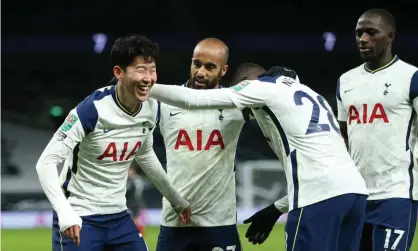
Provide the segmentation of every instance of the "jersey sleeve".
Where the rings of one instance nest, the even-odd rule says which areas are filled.
[[[269,91],[269,83],[264,83],[257,80],[245,80],[230,88],[229,87],[230,92],[228,93],[230,98],[235,105],[237,107],[242,110],[246,108],[255,108],[265,106]]]
[[[285,196],[278,200],[274,202],[275,207],[281,212],[283,213],[287,213],[289,208],[289,206],[288,195],[285,195]]]
[[[63,231],[73,225],[79,225],[81,228],[81,218],[75,214],[61,189],[57,168],[65,159],[78,143],[80,143],[85,136],[85,130],[79,115],[76,109],[73,109],[68,115],[63,123],[53,136],[41,155],[36,165],[36,168],[42,188],[51,204],[58,215],[60,228]]]
[[[189,204],[174,188],[171,182],[168,180],[167,175],[164,170],[153,149],[153,131],[154,130],[150,131],[148,136],[140,150],[136,154],[135,159],[140,167],[145,173],[150,180],[154,185],[161,193],[171,204],[176,212],[181,211],[189,206]]]
[[[411,79],[409,96],[412,105],[416,113],[418,113],[418,71],[416,71],[413,75]]]
[[[150,97],[158,100],[169,105],[175,106],[180,108],[189,109],[223,109],[234,108],[235,106],[229,97],[230,90],[225,88],[225,89],[197,90],[189,88],[185,88],[180,86],[165,85],[159,84],[155,84],[152,88],[151,92]]]
[[[336,90],[337,109],[337,115],[338,121],[343,121],[343,122],[347,121],[347,111],[346,111],[342,102],[341,96],[340,93],[340,79],[338,79]]]

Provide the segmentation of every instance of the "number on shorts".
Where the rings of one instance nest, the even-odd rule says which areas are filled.
[[[394,230],[393,233],[398,235],[393,244],[391,247],[392,250],[396,250],[397,247],[404,234],[405,231],[403,230]],[[391,235],[392,235],[392,229],[388,228],[384,231],[386,231],[386,236],[384,246],[385,250],[387,248],[389,248]]]
[[[236,245],[231,245],[233,246],[228,246],[226,247],[226,251],[235,251],[236,247]],[[211,250],[214,251],[222,251],[224,250],[220,247],[215,247]]]

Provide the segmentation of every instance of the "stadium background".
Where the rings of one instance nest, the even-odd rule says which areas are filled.
[[[397,19],[398,29],[394,50],[401,59],[418,66],[418,19],[416,15],[418,4],[413,1],[401,1],[376,4],[354,1],[320,3],[322,1],[263,1],[223,2],[218,0],[207,2],[176,0],[133,1],[129,0],[114,2],[96,1],[9,1],[2,1],[2,64],[1,197],[2,251],[33,251],[50,250],[50,206],[42,192],[36,175],[35,164],[40,154],[66,113],[92,91],[107,84],[112,75],[109,57],[110,48],[117,37],[134,33],[143,34],[152,38],[160,45],[161,53],[157,63],[159,83],[180,84],[187,80],[192,52],[195,45],[201,38],[216,37],[226,42],[230,49],[229,72],[223,82],[227,84],[238,63],[251,61],[268,67],[275,65],[287,66],[296,70],[303,81],[325,97],[335,109],[335,87],[339,75],[361,63],[356,49],[353,30],[358,16],[368,8],[387,8]],[[277,198],[283,191],[283,174],[275,161],[275,157],[264,141],[256,124],[250,123],[244,126],[237,154],[237,194],[240,219]],[[158,216],[161,205],[161,195],[143,177],[145,210],[140,214],[147,227],[147,241],[153,248],[158,232]],[[279,225],[265,245],[258,247],[258,250],[283,250],[283,225]],[[165,156],[161,135],[156,129],[155,150],[164,164]],[[245,246],[246,251],[255,247]],[[246,227],[240,227],[240,231],[245,231]],[[418,250],[417,243],[412,250]]]

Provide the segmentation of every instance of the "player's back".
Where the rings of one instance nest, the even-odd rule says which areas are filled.
[[[392,198],[418,199],[418,188],[412,184],[418,175],[418,171],[414,168],[413,148],[416,143],[416,113],[413,107],[413,101],[418,95],[418,68],[408,64],[395,57],[389,64],[373,72],[368,71],[363,64],[345,73],[340,77],[337,89],[337,100],[339,107],[338,120],[347,122],[347,130],[351,155],[366,181],[370,194],[369,200],[378,200]]]
[[[257,100],[263,100],[264,107],[253,107],[253,112],[260,126],[270,145],[282,162],[285,169],[288,184],[289,200],[289,210],[313,204],[330,198],[349,193],[367,194],[364,181],[350,157],[345,146],[344,140],[340,134],[338,124],[327,101],[320,95],[308,87],[290,78],[283,77],[275,78],[268,77],[263,79],[240,84],[242,89],[234,88],[237,92],[243,94],[236,99],[234,94],[231,98],[239,108],[240,99],[246,99],[250,96]]]
[[[79,215],[106,214],[119,213],[126,209],[126,201],[125,197],[126,189],[127,171],[136,153],[141,151],[141,147],[155,125],[157,102],[151,99],[142,103],[141,109],[135,114],[128,113],[121,105],[115,93],[115,84],[95,91],[72,110],[58,132],[62,141],[69,147],[74,147],[73,152],[67,158],[60,176],[62,187],[72,207]]]
[[[183,197],[187,198],[190,203],[193,214],[191,226],[220,226],[236,224],[235,161],[235,156],[239,135],[245,121],[243,113],[237,109],[211,110],[187,110],[160,103],[160,128],[163,136],[166,149],[168,177]],[[162,226],[179,226],[177,217],[166,199],[163,200]]]

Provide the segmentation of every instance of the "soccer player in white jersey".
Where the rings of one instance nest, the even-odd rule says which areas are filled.
[[[195,90],[174,86],[155,84],[150,96],[174,106],[191,109],[225,109],[235,107],[242,108],[250,107],[265,136],[270,139],[269,144],[284,166],[288,187],[288,197],[287,204],[289,211],[286,227],[287,251],[301,250],[306,251],[358,251],[364,219],[367,189],[364,181],[347,151],[336,120],[330,107],[323,97],[299,82],[297,77],[289,77],[293,71],[285,68],[273,68],[257,80],[245,80],[232,88],[211,90]],[[258,243],[268,235],[279,216],[279,201],[250,217],[253,236],[249,236],[253,243]]]
[[[165,143],[167,162],[167,173],[170,180],[179,191],[180,195],[188,199],[193,215],[190,223],[186,226],[182,226],[177,219],[177,214],[164,197],[160,232],[157,245],[157,251],[206,250],[242,250],[236,225],[235,156],[239,135],[244,124],[248,118],[248,110],[244,112],[236,109],[202,110],[188,110],[161,103],[159,127]],[[188,88],[197,89],[210,89],[221,88],[220,81],[228,69],[228,63],[229,50],[225,43],[215,38],[207,38],[200,41],[194,49],[191,62],[189,79],[181,90]]]
[[[42,154],[36,166],[42,187],[54,209],[53,228],[53,250],[58,251],[142,250],[148,250],[142,237],[127,211],[125,195],[128,169],[132,161],[136,160],[151,181],[170,202],[179,214],[181,222],[187,223],[189,216],[189,203],[178,194],[169,181],[153,150],[153,131],[156,123],[157,109],[157,100],[148,99],[150,89],[157,79],[155,61],[158,51],[158,45],[143,36],[134,35],[117,39],[114,44],[111,53],[114,74],[118,81],[116,85],[108,86],[95,91],[76,106],[69,114],[65,121],[52,138]],[[57,166],[65,159],[64,166],[59,180]]]
[[[396,27],[394,18],[388,11],[380,9],[371,9],[362,14],[357,23],[356,30],[356,41],[363,64],[343,74],[339,79],[337,87],[338,118],[342,134],[347,140],[350,153],[365,180],[369,193],[364,229],[361,245],[361,250],[409,250],[413,239],[417,220],[418,196],[418,171],[413,151],[416,138],[416,113],[418,109],[418,68],[403,61],[392,53],[392,43],[395,37]]]

